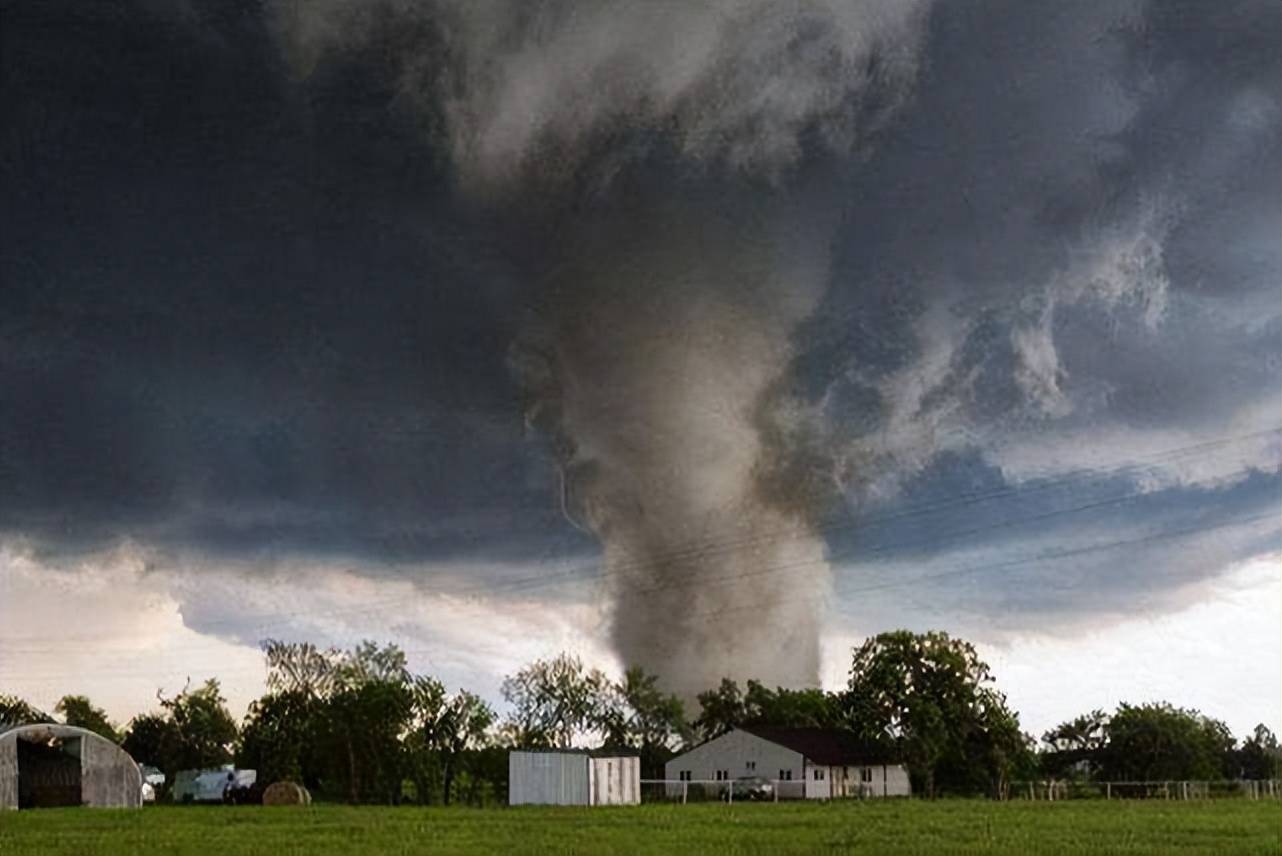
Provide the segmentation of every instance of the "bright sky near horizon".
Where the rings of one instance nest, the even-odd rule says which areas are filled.
[[[1120,702],[1169,701],[1226,721],[1236,735],[1245,736],[1259,721],[1282,733],[1282,639],[1277,610],[1282,600],[1282,556],[1272,555],[1244,562],[1219,578],[1182,610],[1136,615],[1108,626],[1054,636],[1028,634],[978,646],[1027,731],[1037,736],[1061,721],[1095,708],[1111,710]],[[148,572],[120,555],[70,576],[44,570],[11,553],[0,553],[6,598],[0,600],[0,685],[48,710],[65,693],[86,693],[119,722],[153,708],[157,689],[171,695],[190,679],[220,678],[231,708],[238,717],[263,690],[264,660],[256,647],[195,632],[184,624],[172,576]],[[599,642],[602,619],[597,610],[579,604],[552,617],[539,602],[502,604],[421,597],[406,582],[370,581],[330,572],[303,593],[279,582],[262,586],[237,577],[219,579],[209,596],[221,602],[215,611],[228,616],[263,614],[268,604],[292,614],[272,631],[290,638],[321,638],[341,644],[394,637],[408,652],[411,666],[480,693],[501,709],[500,679],[530,660],[568,650],[617,675],[618,659]],[[829,617],[823,630],[823,687],[834,691],[844,685],[852,649],[868,634],[893,627],[847,628]]]
[[[49,708],[63,693],[85,693],[123,721],[191,680],[218,676],[238,713],[263,687],[262,638],[348,645],[365,638],[401,644],[414,667],[497,700],[500,680],[527,660],[569,650],[604,668],[639,663],[686,692],[725,676],[840,686],[852,646],[876,631],[941,629],[977,643],[1031,732],[1091,708],[1160,698],[1225,719],[1239,736],[1261,720],[1282,732],[1282,10],[1276,0],[1023,2],[502,0],[114,3],[49,0],[6,9],[0,107],[0,569],[0,688]]]

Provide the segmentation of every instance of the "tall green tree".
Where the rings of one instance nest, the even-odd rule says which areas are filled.
[[[1256,726],[1251,736],[1244,740],[1242,746],[1237,753],[1238,774],[1240,778],[1251,780],[1276,779],[1282,772],[1282,752],[1278,739],[1270,729],[1261,723]]]
[[[1106,729],[1107,744],[1101,754],[1101,777],[1113,781],[1215,780],[1235,775],[1235,739],[1224,722],[1203,716],[1198,711],[1179,708],[1164,702],[1139,705],[1122,704],[1108,722]]]
[[[251,703],[240,730],[240,739],[236,752],[237,766],[256,770],[262,782],[291,781],[303,784],[310,790],[320,790],[325,764],[319,748],[323,733],[323,707],[320,699],[296,689],[268,693]]]
[[[10,727],[22,725],[53,722],[54,718],[15,695],[0,693],[0,732]]]
[[[939,792],[970,793],[985,791],[1000,793],[1014,768],[1027,763],[1030,743],[1020,730],[1017,716],[1008,709],[1004,696],[995,689],[993,675],[970,643],[939,632],[917,634],[902,630],[873,636],[854,652],[850,680],[842,702],[848,726],[862,737],[896,746],[922,790],[932,796]]]
[[[1042,739],[1046,749],[1041,759],[1045,774],[1056,778],[1083,774],[1090,778],[1098,770],[1101,754],[1106,744],[1108,716],[1103,710],[1097,709],[1060,724],[1044,733]]]
[[[412,756],[416,782],[422,802],[434,786],[439,773],[442,801],[447,805],[452,802],[455,779],[465,766],[468,752],[483,747],[488,730],[495,720],[495,714],[488,704],[475,694],[464,691],[449,696],[440,681],[429,677],[417,677],[413,684],[413,699],[412,730],[407,741]]]
[[[180,769],[218,766],[232,761],[232,750],[238,734],[237,725],[227,709],[218,680],[211,678],[194,690],[186,689],[171,699],[162,699],[161,704],[175,727],[178,740],[176,759]]]
[[[834,728],[844,726],[844,715],[838,697],[817,688],[791,689],[780,687],[773,690],[754,680],[749,680],[744,697],[743,724],[798,728]]]
[[[335,688],[345,656],[344,652],[335,647],[322,649],[309,642],[289,642],[268,638],[261,643],[266,662],[267,671],[266,684],[272,693],[291,694],[315,699],[328,697]]]
[[[94,706],[85,695],[66,695],[61,698],[55,707],[55,713],[61,716],[67,725],[84,728],[117,743],[121,742],[122,737],[117,727],[109,721],[105,711]]]
[[[403,781],[407,776],[415,782],[420,800],[427,800],[448,777],[451,787],[464,754],[477,742],[476,730],[484,731],[492,714],[474,695],[463,693],[448,698],[437,680],[411,675],[404,652],[397,646],[364,641],[351,650],[321,649],[311,644],[266,640],[263,645],[268,667],[267,685],[272,692],[253,707],[242,751],[272,758],[284,769],[296,769],[305,782],[316,781],[351,802],[400,802]]]
[[[408,730],[412,705],[411,677],[404,652],[397,645],[380,645],[367,640],[349,650],[269,639],[262,643],[267,665],[267,684],[271,693],[251,709],[250,733],[241,750],[267,757],[305,782],[318,781],[353,803],[372,802],[399,803],[405,762],[401,736]]]
[[[648,674],[638,666],[627,670],[621,680],[610,687],[602,712],[600,726],[606,745],[631,748],[638,751],[643,778],[661,778],[664,764],[671,758],[677,746],[691,739],[691,730],[685,720],[684,707],[678,696],[664,692],[659,686],[657,677]]]
[[[171,783],[179,770],[215,767],[233,760],[232,750],[238,735],[237,726],[227,709],[218,681],[211,678],[195,689],[188,687],[172,698],[165,698],[159,694],[160,711],[135,717],[130,723],[123,740],[123,746],[137,761],[158,767],[164,772]]]
[[[736,681],[724,677],[718,687],[699,693],[696,698],[700,706],[700,716],[692,723],[699,738],[704,741],[710,740],[727,733],[743,724],[747,717],[747,709],[743,694]]]
[[[166,774],[165,789],[172,788],[175,772],[181,768],[175,756],[179,739],[172,721],[162,713],[154,712],[136,716],[128,723],[123,736],[122,746],[137,763],[153,766]]]
[[[577,738],[600,728],[604,715],[603,707],[610,685],[608,678],[598,669],[586,669],[578,657],[563,653],[553,659],[534,661],[505,679],[502,685],[502,694],[512,709],[502,728],[507,739],[518,747],[571,747]]]
[[[403,650],[392,644],[381,646],[366,640],[336,659],[328,685],[328,695],[325,699],[323,743],[333,761],[331,772],[340,782],[349,801],[354,803],[371,802],[394,804],[400,802],[405,763],[401,737],[409,728],[413,705],[411,678]]]

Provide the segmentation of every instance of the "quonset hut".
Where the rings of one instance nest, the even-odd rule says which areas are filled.
[[[45,723],[19,726],[0,733],[0,810],[58,806],[137,807],[141,805],[141,773],[133,758],[116,744],[88,730],[60,724]]]

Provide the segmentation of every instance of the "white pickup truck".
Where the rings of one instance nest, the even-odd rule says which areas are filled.
[[[142,802],[147,803],[155,802],[158,789],[163,787],[166,780],[165,774],[156,767],[145,765],[139,765],[142,782]]]

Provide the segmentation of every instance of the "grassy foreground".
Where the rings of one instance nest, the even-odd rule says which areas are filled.
[[[994,803],[983,801],[897,801],[865,803],[647,806],[642,807],[477,809],[316,806],[304,809],[248,807],[154,807],[139,811],[66,809],[0,813],[0,854],[10,856],[98,856],[208,854],[222,856],[366,854],[628,854],[867,854],[873,856],[956,854],[1091,854],[1177,854],[1213,854],[1217,856],[1282,854],[1282,807],[1277,803],[1227,800],[1212,803],[1124,802]]]

